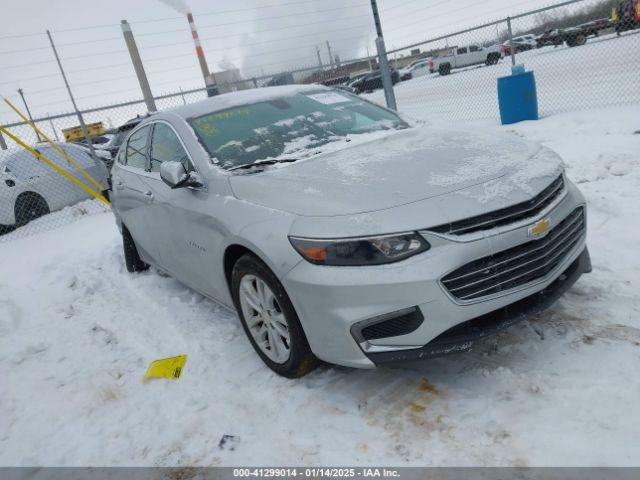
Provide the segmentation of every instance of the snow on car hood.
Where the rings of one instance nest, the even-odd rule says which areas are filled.
[[[257,173],[230,175],[230,183],[234,194],[240,199],[271,208],[306,216],[326,216],[349,215],[381,210],[440,196],[476,185],[488,184],[486,189],[472,189],[483,192],[477,198],[478,202],[488,202],[495,196],[509,197],[514,189],[532,196],[542,188],[547,178],[557,175],[561,168],[561,160],[553,152],[522,140],[482,130],[470,131],[416,127],[401,131],[361,144],[353,145],[344,141],[344,148],[323,153],[298,162],[265,169]]]

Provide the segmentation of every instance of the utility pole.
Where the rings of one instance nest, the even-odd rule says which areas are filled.
[[[20,88],[17,90],[21,97],[31,123],[35,124],[29,108],[24,96],[23,90]],[[42,142],[42,139],[36,129],[35,132],[37,138],[37,142]]]
[[[151,91],[144,68],[131,27],[127,20],[121,20],[121,27],[123,34],[133,65],[143,96],[146,105],[149,112],[153,112],[157,111],[154,98]]]
[[[397,106],[391,76],[390,68],[388,62],[382,29],[376,0],[371,0],[372,10],[377,33],[376,44],[378,55],[379,64],[387,107],[394,110],[397,110]]]
[[[368,47],[366,47],[367,57],[369,68],[370,72],[371,71],[373,70],[371,58],[370,53]]]
[[[93,145],[92,141],[85,124],[81,113],[78,108],[69,85],[66,75],[63,68],[56,48],[49,30],[46,31],[48,37],[56,60],[58,65],[71,101],[77,116],[84,136],[90,151],[92,158],[96,161],[98,161]]]
[[[327,39],[326,44],[329,58],[330,66],[333,70],[334,66],[334,61],[332,56],[330,44],[328,40]]]
[[[316,47],[316,51],[319,67],[322,71],[324,68],[323,64],[322,62],[320,53],[320,49],[317,45]]]

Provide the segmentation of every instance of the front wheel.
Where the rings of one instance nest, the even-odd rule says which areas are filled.
[[[246,254],[237,261],[232,271],[231,286],[232,296],[244,330],[255,351],[267,366],[280,375],[290,378],[302,377],[317,366],[318,360],[312,353],[295,310],[281,283],[269,268],[254,255]]]
[[[126,267],[128,272],[132,273],[144,271],[150,267],[144,262],[143,262],[139,254],[133,238],[127,228],[123,224],[122,229],[122,233],[123,247]]]

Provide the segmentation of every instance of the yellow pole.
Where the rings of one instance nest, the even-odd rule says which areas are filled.
[[[5,134],[19,145],[41,160],[44,163],[77,186],[81,188],[92,196],[100,200],[107,205],[111,204],[105,197],[71,175],[66,171],[56,165],[30,146],[25,143],[19,138],[0,125],[0,132]]]
[[[50,146],[54,148],[59,153],[77,169],[101,192],[105,188],[90,175],[79,165],[62,149],[56,144],[45,134],[28,118],[23,114],[7,99],[3,97],[4,102],[11,108],[28,124],[29,124],[34,131],[48,142]]]

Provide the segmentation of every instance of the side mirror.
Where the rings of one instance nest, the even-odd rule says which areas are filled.
[[[160,169],[160,178],[172,189],[184,187],[192,187],[196,188],[204,186],[202,180],[198,174],[194,172],[188,173],[181,162],[173,161],[166,161],[161,164]]]

